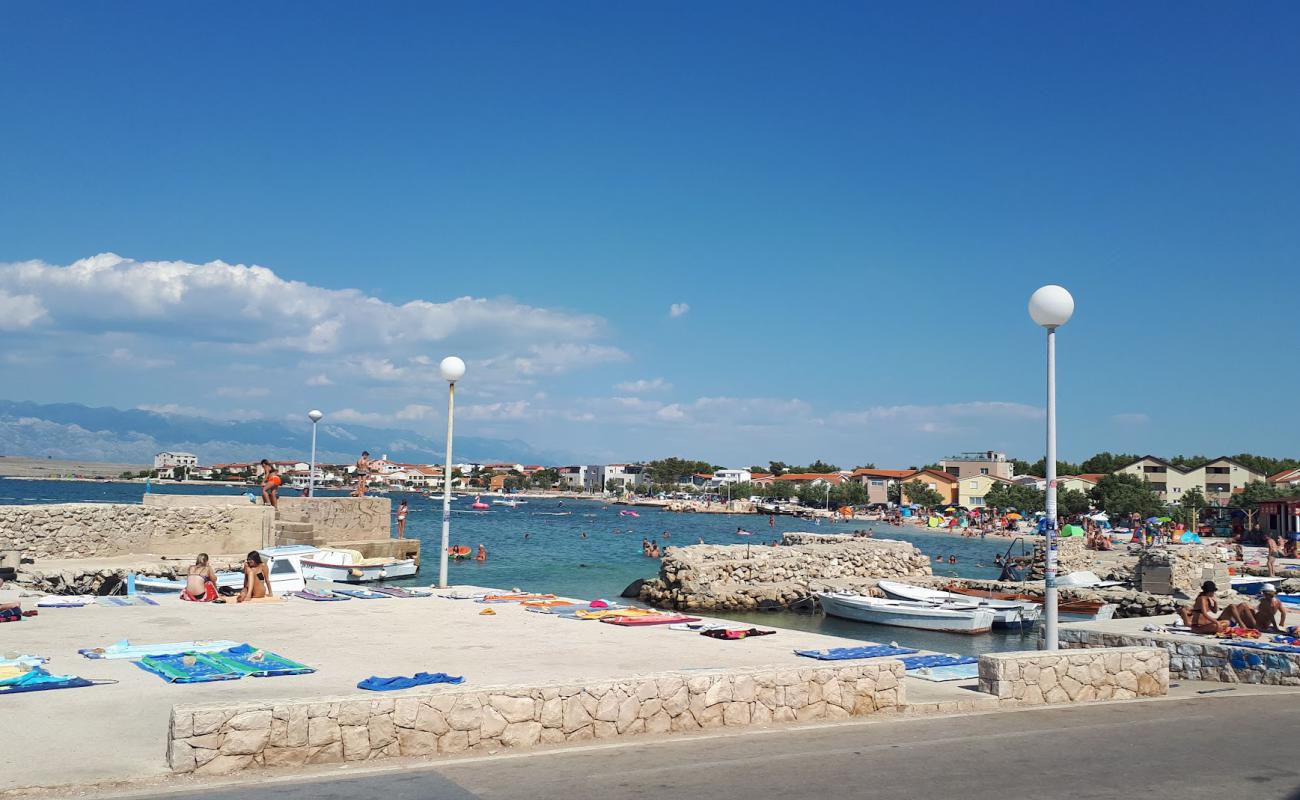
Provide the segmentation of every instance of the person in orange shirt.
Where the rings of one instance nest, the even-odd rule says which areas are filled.
[[[263,463],[265,472],[262,487],[262,498],[264,503],[268,504],[274,508],[278,508],[278,491],[282,482],[275,467],[264,460]]]

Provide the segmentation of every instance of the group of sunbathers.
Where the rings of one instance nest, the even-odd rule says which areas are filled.
[[[1206,581],[1190,609],[1179,609],[1178,614],[1184,624],[1194,633],[1213,634],[1222,633],[1233,627],[1248,629],[1266,633],[1292,634],[1296,628],[1286,626],[1286,611],[1284,605],[1278,600],[1276,587],[1272,583],[1263,585],[1259,603],[1254,606],[1245,602],[1232,604],[1220,609],[1216,598],[1217,586],[1213,581]]]
[[[180,592],[181,599],[196,602],[226,602],[219,598],[216,573],[210,565],[208,553],[201,553],[197,556],[195,564],[189,568],[185,588]],[[268,566],[257,551],[250,551],[242,565],[243,585],[235,600],[239,602],[273,596],[270,583]]]

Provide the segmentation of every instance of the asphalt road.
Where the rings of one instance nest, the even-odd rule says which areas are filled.
[[[415,767],[360,776],[285,782],[262,782],[243,788],[146,795],[155,798],[201,796],[208,800],[454,800],[509,798],[580,800],[630,800],[634,798],[713,800],[755,800],[759,798],[954,798],[962,800],[1129,798],[1160,800],[1300,798],[1300,773],[1294,736],[1300,729],[1300,694],[1250,697],[1226,695],[1175,701],[1104,705],[949,718],[932,718],[620,747],[448,764],[439,768]]]

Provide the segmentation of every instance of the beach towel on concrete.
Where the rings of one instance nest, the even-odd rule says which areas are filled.
[[[394,587],[384,586],[382,587],[374,587],[373,591],[399,598],[420,598],[433,596],[429,591],[409,589],[402,587]]]
[[[315,669],[272,652],[259,650],[247,644],[243,644],[209,655],[213,660],[233,671],[247,676],[258,677],[267,677],[308,674],[316,671]]]
[[[1300,653],[1300,646],[1276,642],[1270,642],[1255,640],[1250,640],[1234,639],[1222,643],[1229,646],[1263,650],[1275,652],[1290,653]]]
[[[370,600],[377,599],[390,599],[390,595],[385,594],[363,589],[340,589],[335,590],[336,593],[348,596],[353,598]]]
[[[36,604],[38,608],[67,608],[82,607],[96,603],[97,598],[92,596],[67,596],[49,595],[39,599]]]
[[[202,653],[185,653],[168,655],[148,656],[132,662],[141,668],[158,676],[169,682],[183,684],[229,680],[237,680],[243,677],[243,673],[216,659],[212,654]],[[192,659],[192,664],[186,662]]]
[[[875,658],[880,657],[918,653],[917,649],[877,644],[848,648],[833,648],[825,650],[799,650],[793,651],[798,655],[821,660],[841,660]]]
[[[15,678],[0,679],[0,695],[37,691],[68,688],[77,688],[95,685],[95,682],[73,675],[53,675],[39,667],[34,667],[29,671]]]
[[[157,601],[146,595],[133,595],[131,596],[104,596],[96,598],[96,603],[101,606],[110,607],[145,606],[156,606],[160,604]]]
[[[933,682],[942,682],[954,680],[970,680],[978,677],[978,663],[969,663],[935,667],[931,668],[922,668],[907,671],[907,676]]]
[[[0,667],[15,666],[25,666],[38,667],[44,664],[49,660],[45,657],[20,654],[13,658],[0,658]]]
[[[463,682],[463,676],[459,677],[450,676],[445,673],[432,673],[421,672],[409,677],[404,676],[386,677],[372,676],[361,681],[357,684],[358,688],[373,691],[391,691],[438,683],[459,684]]]
[[[899,659],[904,665],[906,670],[911,670],[923,668],[931,668],[973,664],[978,664],[978,658],[973,656],[958,656],[934,654],[930,655],[921,655],[909,656]]]
[[[343,601],[353,599],[350,597],[331,592],[320,592],[309,590],[291,591],[288,595],[306,600],[319,602],[334,601]]]
[[[136,659],[147,656],[153,656],[188,653],[209,653],[227,649],[239,645],[237,641],[225,640],[197,641],[133,645],[127,640],[123,640],[107,647],[79,649],[78,653],[90,659]]]

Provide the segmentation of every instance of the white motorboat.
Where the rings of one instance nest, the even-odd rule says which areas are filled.
[[[820,593],[816,595],[826,614],[860,622],[954,633],[975,634],[988,632],[992,627],[994,610],[967,603],[963,605],[954,603],[932,603],[868,597],[841,593]]]
[[[258,549],[267,564],[272,592],[278,595],[289,592],[303,590],[305,586],[303,559],[319,552],[318,548],[308,545],[285,545]],[[186,587],[186,580],[136,575],[131,579],[136,590],[148,592],[179,592]],[[243,572],[224,571],[216,573],[218,589],[225,588],[240,590],[243,586]]]
[[[412,576],[418,572],[418,566],[413,559],[365,558],[359,551],[342,548],[322,548],[310,557],[302,559],[302,569],[304,577],[309,580],[325,580],[343,583],[363,583]]]
[[[982,598],[891,581],[883,580],[876,585],[889,596],[897,599],[930,603],[945,603],[991,609],[994,613],[993,623],[994,627],[1031,627],[1037,623],[1042,613],[1042,606],[1035,602],[1015,600],[999,600]]]

